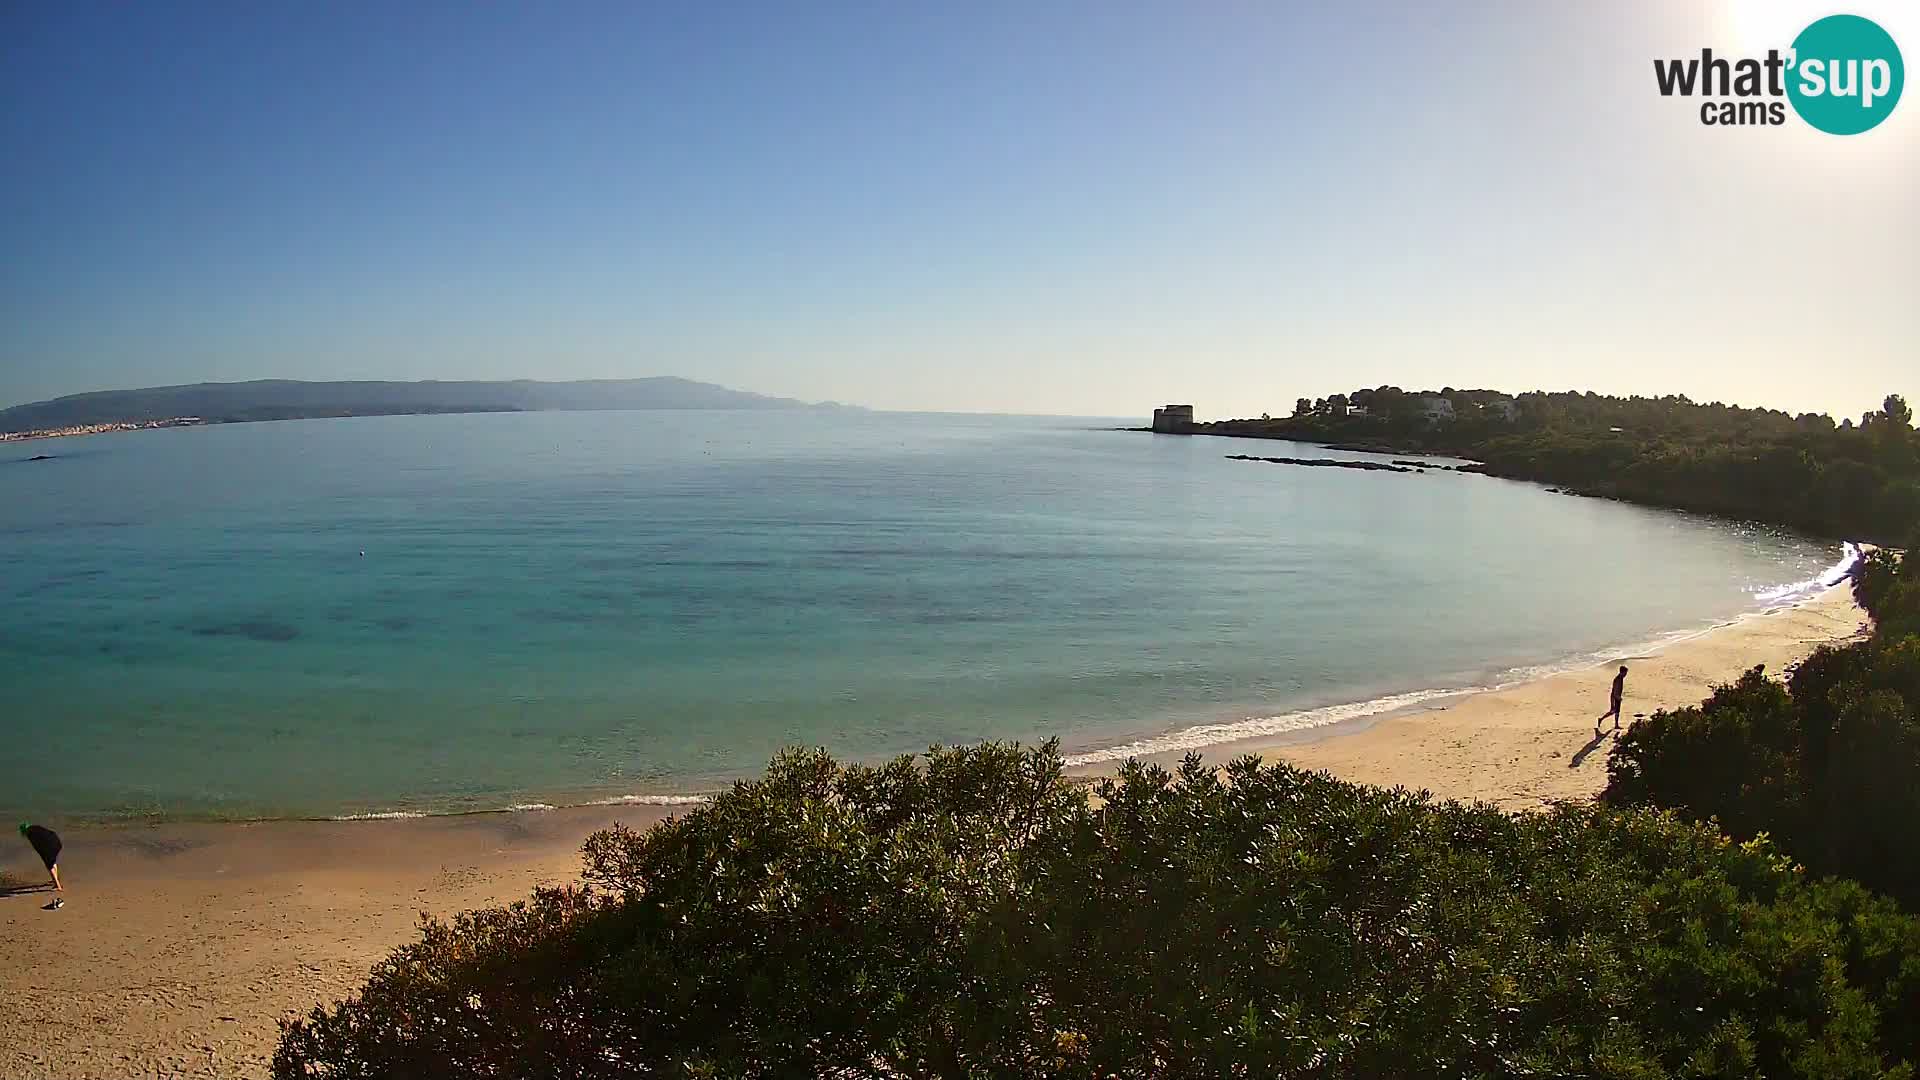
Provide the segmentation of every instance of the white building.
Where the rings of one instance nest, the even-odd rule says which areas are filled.
[[[1413,404],[1429,422],[1454,419],[1455,413],[1452,400],[1442,395],[1429,393],[1413,395]]]

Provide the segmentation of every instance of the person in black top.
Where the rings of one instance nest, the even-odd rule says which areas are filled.
[[[52,883],[57,893],[64,892],[58,873],[57,865],[62,843],[57,833],[47,827],[21,822],[19,830],[43,861],[51,877]],[[64,901],[57,896],[52,906],[58,907]]]

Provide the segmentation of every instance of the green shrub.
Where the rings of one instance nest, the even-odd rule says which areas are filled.
[[[1819,648],[1799,665],[1784,685],[1768,680],[1757,666],[1697,707],[1657,713],[1624,732],[1609,754],[1608,802],[1667,808],[1694,819],[1713,819],[1737,839],[1767,834],[1817,873],[1848,876],[1894,897],[1911,911],[1920,906],[1920,763],[1920,610],[1920,561],[1879,550],[1864,559],[1855,576],[1854,595],[1877,619],[1871,640]]]
[[[1744,845],[1666,814],[1584,806],[1519,817],[1242,759],[1218,774],[1191,758],[1176,775],[1132,764],[1089,794],[1065,780],[1054,745],[1031,750],[988,744],[870,767],[838,765],[822,753],[791,752],[709,804],[644,834],[615,829],[588,840],[583,889],[545,890],[514,906],[426,924],[421,940],[388,958],[358,995],[287,1026],[273,1066],[276,1077],[1033,1076],[1437,1077],[1912,1077],[1920,1016],[1920,923],[1852,883],[1811,881],[1763,840]]]

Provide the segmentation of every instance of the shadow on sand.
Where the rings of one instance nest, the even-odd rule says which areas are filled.
[[[0,898],[44,892],[54,892],[51,881],[30,881],[10,873],[0,873]]]
[[[1594,737],[1571,758],[1569,769],[1576,769],[1615,732],[1611,731],[1596,731]]]

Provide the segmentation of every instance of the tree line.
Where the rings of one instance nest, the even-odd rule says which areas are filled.
[[[1293,416],[1195,424],[1196,433],[1288,439],[1469,458],[1490,475],[1560,485],[1576,492],[1764,522],[1837,538],[1898,542],[1920,527],[1920,442],[1907,401],[1895,394],[1856,422],[1815,414],[1697,403],[1683,396],[1617,398],[1589,393],[1526,393],[1513,398],[1494,391],[1445,389],[1424,395],[1387,386],[1297,402]],[[1447,415],[1435,417],[1430,404],[1444,400]]]

